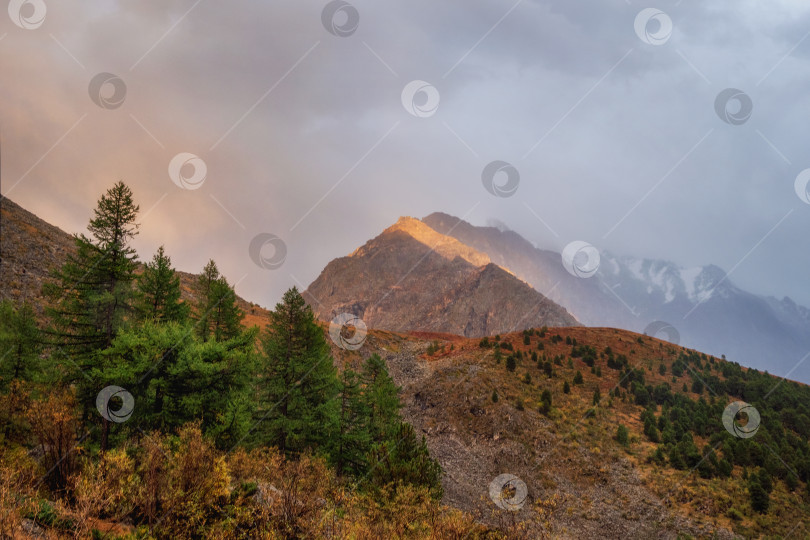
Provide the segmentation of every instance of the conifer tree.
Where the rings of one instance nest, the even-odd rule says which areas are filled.
[[[624,446],[628,446],[629,442],[629,436],[627,428],[623,424],[619,424],[617,428],[616,439],[620,444]]]
[[[196,285],[197,301],[195,317],[197,333],[204,342],[209,340],[222,341],[236,338],[241,333],[241,324],[244,314],[237,304],[235,291],[228,283],[225,277],[221,275],[214,261],[210,260],[206,265],[199,277]]]
[[[540,412],[547,415],[551,411],[552,405],[552,396],[549,390],[545,388],[541,395],[541,401]]]
[[[258,329],[248,330],[233,340],[203,343],[191,330],[189,323],[170,322],[157,324],[153,321],[146,321],[142,325],[121,332],[110,348],[101,353],[106,358],[105,367],[93,375],[105,385],[122,386],[133,395],[135,404],[131,417],[117,431],[136,429],[144,431],[158,430],[171,432],[188,422],[199,420],[204,433],[213,439],[220,448],[230,448],[239,442],[249,429],[255,404],[253,397],[256,369],[254,343]]]
[[[752,477],[748,486],[752,509],[757,512],[762,513],[767,513],[770,503],[770,497],[766,489],[762,487],[757,478]]]
[[[369,412],[369,429],[371,440],[376,444],[395,436],[399,429],[401,403],[398,396],[399,389],[389,375],[385,362],[378,354],[374,354],[365,361],[361,374],[361,378],[364,388],[364,398],[366,407]]]
[[[332,453],[332,459],[339,474],[347,474],[359,476],[367,470],[367,454],[370,449],[371,439],[369,428],[370,413],[362,392],[359,374],[348,368],[343,371],[341,379],[339,422],[338,434]]]
[[[401,483],[427,487],[432,497],[436,500],[440,500],[444,491],[441,484],[442,469],[439,463],[430,456],[424,437],[420,441],[411,425],[407,423],[399,423],[395,438],[375,446],[371,458],[371,477],[373,484],[380,486],[396,483]]]
[[[514,372],[516,368],[516,361],[514,355],[511,355],[507,357],[506,362],[506,369],[511,372]]]
[[[260,407],[256,414],[261,422],[256,432],[259,442],[277,446],[283,453],[292,454],[315,448],[329,449],[338,427],[339,403],[336,399],[339,389],[339,383],[331,355],[322,330],[315,321],[312,311],[294,286],[284,294],[282,300],[270,314],[267,331],[263,338],[263,377],[260,383]]]
[[[180,279],[171,265],[171,258],[165,254],[164,246],[160,246],[150,262],[146,264],[143,272],[137,279],[137,287],[138,295],[136,303],[136,308],[141,318],[158,322],[165,322],[172,321],[181,322],[185,320],[188,314],[188,306],[181,301]]]
[[[139,208],[134,202],[130,188],[118,181],[100,199],[88,226],[92,239],[82,234],[74,236],[77,252],[68,256],[67,262],[59,269],[53,272],[54,281],[45,285],[44,292],[51,302],[47,311],[52,323],[51,336],[62,351],[71,356],[82,371],[88,369],[88,357],[109,346],[122,327],[131,307],[132,287],[136,265],[136,252],[129,244],[136,234],[138,226],[135,221]]]
[[[37,325],[33,309],[29,304],[25,303],[16,308],[10,300],[3,300],[0,304],[0,391],[6,391],[13,380],[24,380],[29,381],[39,377],[41,373],[40,361],[41,343],[40,331]]]
[[[245,315],[237,304],[235,291],[223,276],[212,284],[210,303],[209,320],[211,327],[211,335],[215,341],[222,341],[236,338],[242,331],[241,322]]]
[[[390,376],[384,359],[374,353],[364,363],[360,377],[363,389],[363,398],[368,416],[368,429],[371,448],[368,457],[369,474],[372,484],[379,486],[391,483],[404,483],[427,487],[434,498],[440,499],[442,494],[441,479],[442,470],[439,464],[431,458],[423,436],[420,441],[411,425],[402,421],[400,411],[402,404],[399,398],[399,389]]]
[[[124,327],[132,310],[133,285],[137,256],[130,243],[137,233],[138,225],[135,221],[140,208],[134,202],[130,188],[120,181],[101,196],[88,227],[92,239],[83,234],[75,235],[76,253],[70,255],[62,267],[53,271],[52,280],[44,285],[43,292],[50,304],[46,309],[51,325],[48,331],[49,341],[56,355],[67,355],[70,361],[63,364],[67,371],[66,382],[75,384],[78,401],[83,411],[83,420],[99,417],[94,413],[96,396],[99,390],[98,382],[90,375],[102,369],[100,352],[110,346],[115,338]],[[110,422],[104,418],[102,422],[101,448],[105,450]]]
[[[195,328],[199,336],[206,342],[210,335],[209,311],[210,313],[210,300],[214,284],[221,276],[214,260],[210,259],[198,277],[194,289],[195,289],[196,301],[194,317],[197,322]]]

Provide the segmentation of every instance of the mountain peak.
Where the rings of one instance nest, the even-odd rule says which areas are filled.
[[[493,263],[488,256],[454,238],[438,232],[420,220],[410,217],[401,217],[398,221],[348,256],[331,261],[303,294],[321,320],[329,320],[341,312],[349,312],[361,317],[369,327],[397,331],[421,331],[440,332],[479,337],[544,326],[568,326],[580,324],[567,311],[497,264]]]
[[[727,273],[721,268],[713,264],[710,264],[705,266],[701,267],[700,273],[696,276],[695,288],[700,300],[705,301],[717,290],[718,293],[725,294],[733,285],[727,279]],[[721,284],[724,286],[720,289]]]
[[[466,223],[462,219],[452,215],[443,212],[438,211],[432,213],[427,216],[423,217],[421,221],[428,223],[432,221],[442,221],[452,223]]]
[[[399,217],[397,222],[383,231],[381,236],[399,231],[407,234],[421,243],[427,246],[440,255],[449,260],[459,257],[475,266],[485,266],[491,262],[490,258],[485,254],[467,245],[452,237],[441,234],[418,219],[407,216]],[[355,256],[359,250],[351,255]]]

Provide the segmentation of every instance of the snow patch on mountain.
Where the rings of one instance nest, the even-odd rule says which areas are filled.
[[[696,282],[698,275],[702,272],[702,267],[693,267],[691,268],[684,268],[679,270],[679,277],[684,285],[687,296],[691,301],[697,301],[696,288]]]

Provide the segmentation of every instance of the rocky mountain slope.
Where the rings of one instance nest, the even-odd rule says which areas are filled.
[[[42,285],[49,276],[51,269],[60,266],[67,258],[68,254],[75,253],[75,244],[72,235],[46,222],[5,197],[0,197],[0,299],[9,299],[15,302],[28,301],[40,316],[44,316],[44,303],[41,296]],[[259,324],[266,310],[237,296],[237,303],[246,315],[246,322]],[[177,271],[181,281],[182,297],[184,301],[190,301],[194,299],[193,286],[197,275],[187,272]],[[152,255],[141,256],[148,260]]]
[[[751,509],[746,480],[758,468],[734,466],[728,477],[706,477],[699,466],[678,470],[653,458],[659,445],[648,436],[642,417],[647,406],[637,402],[627,390],[627,372],[609,367],[608,357],[627,358],[629,367],[644,375],[647,388],[671,389],[678,399],[709,403],[718,411],[741,396],[726,395],[713,377],[724,381],[736,369],[733,364],[657,339],[622,330],[603,328],[570,327],[501,336],[499,347],[483,346],[479,340],[444,334],[371,331],[360,351],[333,350],[340,363],[351,366],[374,352],[383,356],[402,391],[405,417],[425,436],[431,452],[444,467],[445,503],[463,509],[489,525],[515,531],[514,537],[539,538],[718,538],[807,536],[808,530],[803,522],[810,511],[810,488],[776,481],[771,497],[771,510],[763,515]],[[514,475],[526,485],[526,502],[513,512],[497,508],[489,497],[490,483],[502,474]],[[735,451],[708,434],[694,438],[702,462],[721,460]],[[735,449],[759,449],[762,461],[779,463],[778,448],[758,434],[751,439],[740,440]],[[599,350],[592,368],[586,358],[572,357],[572,346]],[[677,365],[683,354],[702,359],[703,368],[678,370]],[[763,413],[765,431],[771,428],[778,415],[757,402]],[[625,447],[615,439],[619,423],[629,428],[629,443]],[[707,420],[713,431],[725,432],[719,411]],[[513,372],[496,351],[506,355],[521,355]],[[785,384],[806,391],[805,386],[769,378],[766,389]],[[548,391],[553,405],[544,413],[543,393]],[[712,382],[698,392],[693,383],[698,379]],[[581,384],[573,384],[577,371],[583,376]],[[797,443],[796,452],[806,452],[806,444]],[[666,417],[670,408],[653,408]]]
[[[0,200],[0,299],[10,299],[16,302],[29,301],[41,315],[44,305],[38,301],[41,289],[50,269],[65,261],[69,253],[76,252],[72,238],[69,234],[39,218],[3,196]]]
[[[380,329],[442,332],[478,337],[538,326],[568,326],[579,324],[569,313],[493,262],[486,255],[450,237],[440,234],[414,218],[401,218],[398,222],[348,256],[331,261],[303,294],[319,318],[328,321],[344,311],[362,318],[367,326]]]
[[[796,366],[790,377],[810,382],[810,362],[795,366],[810,349],[810,311],[787,298],[780,300],[759,296],[738,288],[719,267],[712,265],[695,268],[683,268],[666,261],[614,256],[606,252],[600,253],[600,267],[592,277],[584,279],[569,274],[562,265],[560,253],[536,248],[515,232],[491,227],[478,227],[444,213],[434,213],[421,220],[438,232],[451,236],[468,246],[488,255],[492,261],[507,269],[568,310],[585,325],[617,327],[643,333],[654,321],[664,321],[677,331],[681,344],[785,376]]]

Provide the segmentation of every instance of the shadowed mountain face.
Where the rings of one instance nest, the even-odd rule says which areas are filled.
[[[568,310],[585,325],[617,327],[643,333],[653,321],[665,321],[679,332],[680,344],[716,355],[725,355],[742,364],[803,381],[810,381],[810,359],[798,364],[810,351],[810,311],[787,298],[780,300],[758,296],[736,287],[723,270],[713,265],[687,269],[666,261],[620,257],[602,252],[600,268],[592,278],[584,279],[569,274],[562,265],[560,253],[538,249],[515,232],[491,227],[478,227],[444,213],[434,213],[421,220],[437,232],[448,235],[489,256],[492,261],[513,273]]]
[[[434,213],[421,220],[427,225],[438,232],[452,237],[467,245],[488,255],[493,262],[512,272],[534,288],[568,309],[579,321],[588,326],[609,326],[606,321],[612,321],[615,326],[630,328],[636,322],[631,308],[623,305],[621,300],[597,277],[586,279],[578,278],[567,272],[561,263],[561,255],[553,251],[538,249],[515,232],[491,227],[477,227],[455,217],[442,213]]]
[[[369,327],[398,331],[423,331],[453,333],[470,337],[485,336],[542,326],[569,326],[579,324],[568,312],[501,267],[492,263],[486,255],[450,237],[440,234],[414,218],[401,218],[397,223],[347,257],[334,259],[303,294],[319,318],[327,321],[343,311],[360,316]]]

